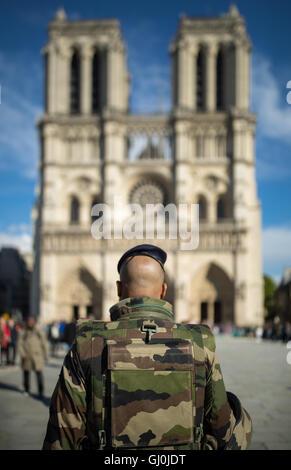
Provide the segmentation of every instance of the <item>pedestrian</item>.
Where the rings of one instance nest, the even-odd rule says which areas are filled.
[[[15,364],[16,354],[16,349],[18,334],[18,329],[13,318],[8,319],[8,327],[9,325],[11,335],[10,336],[10,340],[8,344],[8,361],[10,365],[14,365]]]
[[[21,365],[23,372],[23,378],[24,392],[26,395],[30,393],[30,372],[34,371],[37,379],[38,393],[38,398],[43,399],[44,387],[44,381],[42,372],[45,362],[47,362],[49,358],[49,352],[48,343],[45,332],[37,327],[35,317],[31,316],[27,318],[25,328],[20,331],[17,344],[17,349],[19,353],[21,361]]]
[[[165,299],[167,288],[164,278],[164,266],[167,255],[163,250],[152,245],[139,245],[126,252],[117,264],[120,278],[117,282],[118,303],[110,309],[111,322],[82,320],[78,323],[76,339],[66,357],[51,400],[49,420],[43,445],[43,450],[112,449],[148,449],[173,450],[200,449],[227,450],[248,448],[252,434],[252,423],[250,417],[235,395],[226,391],[218,359],[215,350],[215,337],[207,325],[181,324],[175,323],[172,307]]]
[[[2,338],[1,345],[1,364],[4,365],[4,355],[5,357],[5,364],[7,365],[9,364],[8,349],[9,344],[11,340],[11,331],[8,324],[8,319],[3,316],[2,316],[0,320],[0,325],[2,333],[1,334]]]
[[[2,328],[2,322],[0,322],[0,366],[2,366],[2,358],[3,344],[4,336],[4,332]]]
[[[67,350],[71,347],[75,339],[76,333],[76,326],[78,318],[76,317],[74,317],[72,322],[67,323],[65,326],[63,331],[62,342],[66,344]]]

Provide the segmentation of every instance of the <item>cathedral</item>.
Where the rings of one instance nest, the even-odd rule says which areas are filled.
[[[110,307],[118,301],[116,286],[118,260],[127,249],[143,242],[161,246],[169,254],[165,267],[168,289],[166,299],[173,305],[176,321],[181,322],[257,326],[263,323],[263,289],[261,247],[261,208],[257,196],[255,169],[255,139],[256,117],[250,110],[250,59],[251,45],[244,19],[233,4],[227,13],[216,17],[181,16],[174,38],[169,46],[171,66],[171,108],[168,113],[132,114],[129,108],[130,83],[125,44],[118,19],[68,20],[63,9],[59,9],[48,29],[48,43],[43,47],[45,104],[43,114],[38,123],[40,144],[39,183],[33,214],[34,228],[34,262],[31,298],[32,312],[43,323],[86,317],[108,320]],[[179,238],[147,239],[145,235],[137,239],[92,236],[91,226],[98,217],[92,215],[92,208],[97,204],[113,205],[116,197],[124,204],[176,204],[199,204],[199,244],[193,250],[182,250]]]

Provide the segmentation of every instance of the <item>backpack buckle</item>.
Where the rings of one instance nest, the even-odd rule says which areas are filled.
[[[201,441],[203,434],[203,424],[200,424],[199,426],[195,428],[195,438],[194,442],[199,445]]]
[[[99,445],[99,449],[102,450],[106,445],[106,435],[105,430],[99,430],[98,433]]]
[[[143,323],[141,327],[141,331],[146,333],[146,336],[145,340],[147,344],[148,343],[151,341],[151,335],[157,332],[157,325],[156,325],[152,323]]]

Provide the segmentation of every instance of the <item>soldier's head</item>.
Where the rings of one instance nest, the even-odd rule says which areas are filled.
[[[165,297],[167,289],[167,285],[165,282],[165,277],[163,265],[167,256],[165,252],[159,248],[151,245],[141,245],[130,250],[123,255],[118,264],[118,270],[120,275],[120,279],[117,283],[117,292],[120,300],[131,297],[147,296],[159,299],[163,299]]]

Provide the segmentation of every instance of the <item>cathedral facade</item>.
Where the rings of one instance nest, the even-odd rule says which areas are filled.
[[[124,41],[118,20],[96,20],[68,21],[63,10],[59,10],[55,18],[49,25],[49,39],[43,50],[45,69],[45,110],[38,123],[41,152],[39,168],[39,188],[34,211],[34,263],[32,297],[32,313],[45,323],[57,320],[69,321],[73,318],[89,316],[99,319],[109,319],[109,307],[118,301],[115,282],[118,278],[117,263],[124,251],[135,245],[147,242],[161,246],[169,255],[165,266],[168,286],[167,299],[174,305],[176,321],[233,324],[239,326],[261,325],[263,321],[263,290],[261,256],[261,210],[257,195],[255,172],[255,138],[256,116],[250,112],[250,59],[251,43],[246,31],[245,20],[233,5],[227,14],[212,18],[182,17],[170,47],[172,99],[170,112],[145,115],[131,113],[129,108],[130,82]],[[180,240],[167,236],[163,239],[95,238],[91,234],[92,223],[96,220],[90,211],[98,202],[112,207],[117,196],[121,204],[199,204],[199,245],[190,251],[181,249]]]

